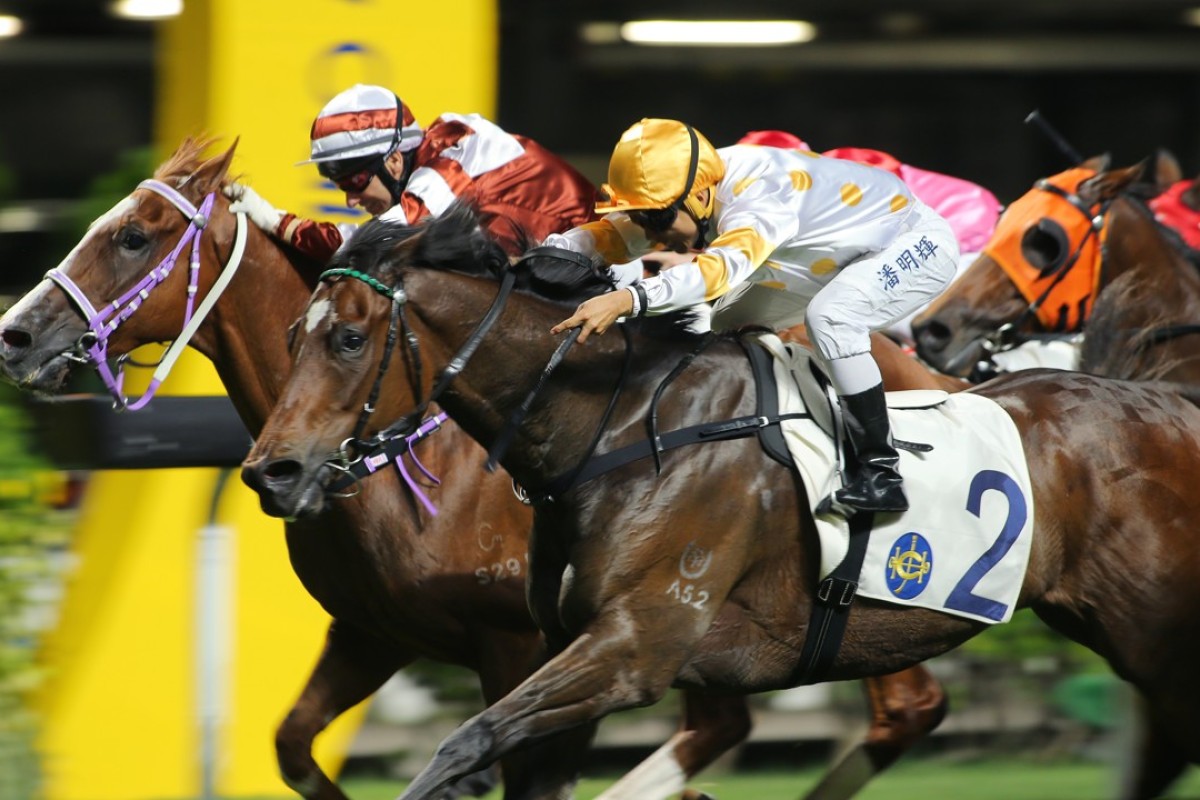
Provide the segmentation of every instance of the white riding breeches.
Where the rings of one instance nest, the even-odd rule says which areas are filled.
[[[884,250],[864,256],[848,264],[809,301],[805,319],[809,336],[818,354],[826,361],[870,352],[870,332],[885,328],[924,305],[943,291],[955,275],[959,251],[953,231],[945,220],[923,204],[918,204],[910,215],[907,228]]]

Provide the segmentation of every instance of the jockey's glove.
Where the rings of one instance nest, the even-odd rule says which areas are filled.
[[[245,212],[254,224],[269,234],[275,235],[279,224],[287,212],[274,207],[250,187],[239,183],[230,183],[223,188],[223,193],[233,201],[230,205],[230,213]]]

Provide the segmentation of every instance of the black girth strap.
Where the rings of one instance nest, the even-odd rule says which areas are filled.
[[[846,556],[819,585],[813,601],[809,625],[800,656],[800,665],[794,674],[793,685],[818,683],[824,680],[837,655],[848,621],[852,602],[857,590],[874,516],[873,512],[857,512],[849,518],[849,542]]]
[[[632,444],[592,458],[577,474],[554,480],[539,497],[545,499],[559,495],[571,488],[632,462],[652,456],[656,450],[662,452],[689,445],[743,438],[757,434],[766,427],[776,426],[786,420],[809,418],[808,413],[795,413],[772,417],[748,416],[731,419],[722,422],[698,424],[663,434],[658,438],[658,447],[649,439],[640,440]]]
[[[771,357],[761,345],[744,339],[740,340],[750,359],[756,385],[758,414],[714,423],[703,423],[660,435],[657,431],[656,418],[657,403],[662,391],[715,337],[709,336],[666,377],[655,394],[648,423],[650,438],[598,456],[594,455],[573,472],[561,475],[549,483],[545,490],[531,495],[535,503],[545,502],[587,481],[632,462],[653,455],[657,472],[661,471],[660,453],[682,446],[745,437],[756,434],[768,456],[793,469],[792,461],[779,424],[787,420],[811,418],[809,413],[780,414]]]

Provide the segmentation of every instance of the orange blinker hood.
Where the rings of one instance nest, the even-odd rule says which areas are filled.
[[[995,233],[983,251],[1001,267],[1031,306],[1036,305],[1037,319],[1047,331],[1078,332],[1089,315],[1099,288],[1103,245],[1106,235],[1105,225],[1096,231],[1092,222],[1094,214],[1101,213],[1098,205],[1090,207],[1078,200],[1076,192],[1079,185],[1096,174],[1092,169],[1074,168],[1046,179],[1009,206],[999,220]],[[1023,247],[1030,232],[1039,230],[1058,230],[1066,235],[1064,249],[1054,263],[1039,266],[1030,262]],[[1080,202],[1078,206],[1062,194]]]

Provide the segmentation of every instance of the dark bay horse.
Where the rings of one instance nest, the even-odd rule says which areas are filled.
[[[988,362],[993,353],[1046,334],[1074,333],[1082,330],[1093,305],[1107,285],[1140,260],[1149,244],[1141,222],[1145,215],[1145,201],[1180,179],[1178,163],[1168,153],[1161,152],[1154,156],[1150,181],[1142,180],[1149,167],[1146,162],[1124,169],[1108,169],[1108,157],[1096,157],[1072,169],[1040,181],[1006,209],[991,240],[977,260],[912,322],[918,355],[932,367],[944,373],[967,378],[981,361]]]
[[[451,422],[418,447],[419,459],[433,472],[448,478],[443,486],[427,489],[441,513],[431,517],[390,469],[361,483],[357,497],[337,499],[316,492],[284,527],[292,565],[303,584],[333,618],[324,650],[296,703],[280,725],[275,741],[283,778],[306,798],[340,800],[345,796],[311,758],[312,739],[343,711],[371,694],[396,671],[420,656],[462,665],[478,671],[485,698],[492,703],[527,676],[540,651],[538,634],[526,606],[523,586],[531,513],[514,495],[507,476],[481,474],[484,451]],[[249,225],[241,265],[190,344],[212,360],[248,429],[257,434],[282,387],[289,365],[285,332],[307,304],[319,269]],[[116,297],[145,278],[180,239],[188,220],[160,193],[142,187],[96,224],[60,267],[95,305]],[[6,380],[38,392],[56,392],[79,362],[71,356],[85,328],[83,318],[61,289],[48,281],[33,290],[0,321],[0,372]],[[873,725],[864,742],[824,784],[822,797],[844,797],[937,724],[944,710],[944,692],[922,667],[869,681]],[[680,783],[747,736],[751,720],[743,698],[684,695],[685,721],[655,763],[671,763]],[[176,338],[186,316],[185,268],[181,263],[109,337],[106,354],[116,358],[143,344]],[[158,180],[179,190],[194,207],[223,184],[234,149],[213,160],[201,160],[205,142],[188,141],[155,173]],[[224,271],[239,235],[226,201],[217,192],[200,248],[197,299],[208,296]],[[533,778],[532,759],[505,759],[506,798],[553,797],[573,780],[572,759],[560,758],[561,774],[543,768]],[[923,377],[893,348],[880,356],[891,383],[915,387]]]
[[[530,602],[557,655],[509,695],[459,728],[403,796],[432,798],[441,786],[547,734],[588,723],[618,710],[654,702],[671,686],[722,693],[746,693],[795,686],[816,583],[816,534],[803,488],[788,469],[767,459],[752,437],[663,452],[660,473],[648,457],[559,492],[538,507],[530,553]],[[484,241],[471,215],[460,210],[415,229],[371,223],[336,261],[341,268],[313,296],[322,316],[293,345],[293,375],[245,465],[245,472],[288,472],[298,485],[323,481],[323,463],[353,427],[363,400],[377,388],[383,418],[419,412],[442,370],[470,337],[478,349],[440,396],[441,405],[480,443],[493,446],[519,408],[526,413],[501,464],[535,496],[590,457],[647,441],[647,414],[657,387],[699,343],[671,319],[645,320],[571,351],[548,381],[538,379],[561,343],[547,332],[576,302],[609,286],[578,269],[572,286],[560,262],[544,265],[532,258],[516,270],[526,288],[511,295],[502,311],[488,316],[506,260]],[[1063,634],[1095,650],[1144,695],[1153,724],[1189,762],[1200,760],[1200,694],[1195,677],[1200,648],[1200,530],[1200,497],[1191,484],[1200,470],[1200,407],[1175,385],[1121,382],[1073,372],[1031,370],[999,378],[973,391],[1002,405],[1022,436],[1033,488],[1033,546],[1019,601]],[[953,648],[980,631],[982,624],[924,609],[898,608],[859,598],[829,678],[847,679],[899,670]],[[659,431],[756,415],[755,383],[739,343],[719,338],[676,376],[656,407]],[[682,555],[693,545],[712,555],[702,594],[684,602],[669,591]],[[381,363],[385,341],[400,310],[419,347]],[[487,336],[471,337],[485,315],[494,321]],[[411,379],[418,358],[425,379]],[[540,381],[536,402],[522,406]]]

